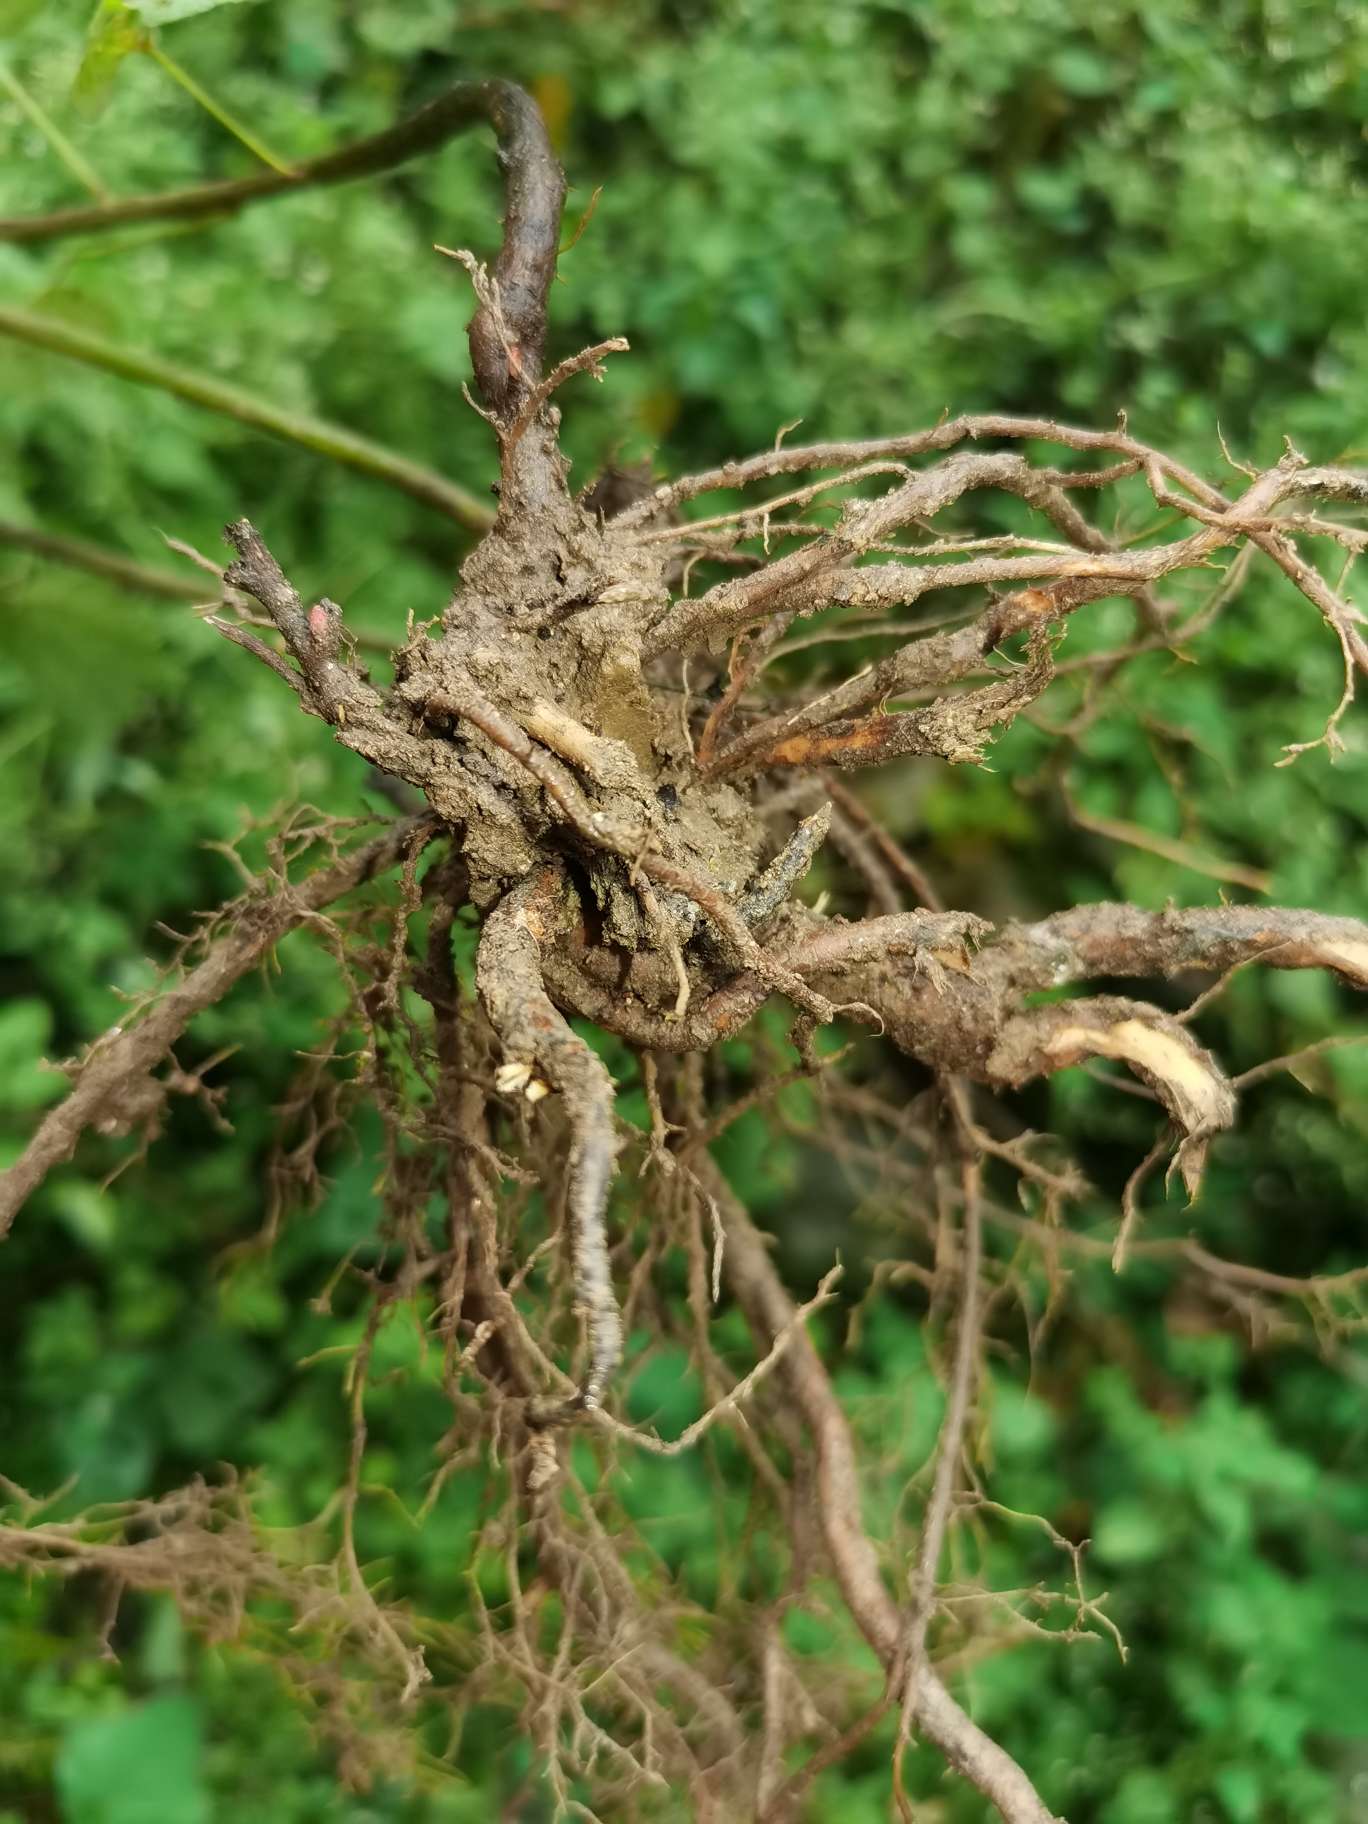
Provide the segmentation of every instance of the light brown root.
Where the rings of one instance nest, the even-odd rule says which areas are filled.
[[[558,884],[552,870],[510,892],[486,919],[477,959],[477,986],[505,1055],[498,1086],[536,1100],[538,1066],[563,1099],[571,1131],[569,1202],[576,1297],[588,1328],[589,1362],[577,1397],[557,1409],[559,1419],[597,1408],[622,1355],[622,1320],[613,1284],[606,1230],[606,1207],[619,1145],[615,1130],[613,1082],[601,1060],[571,1028],[552,1002],[542,982],[541,945],[551,926],[551,901]]]

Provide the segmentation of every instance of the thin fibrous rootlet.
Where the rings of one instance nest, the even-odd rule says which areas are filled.
[[[366,1587],[354,1534],[370,1348],[388,1306],[428,1288],[458,1437],[477,1452],[493,1440],[510,1487],[498,1538],[523,1536],[565,1612],[563,1639],[551,1652],[522,1609],[482,1621],[482,1663],[519,1688],[558,1803],[577,1778],[617,1817],[673,1787],[700,1818],[798,1818],[813,1778],[888,1714],[899,1719],[892,1791],[905,1817],[901,1748],[924,1736],[1009,1824],[1050,1820],[1027,1772],[973,1722],[934,1669],[937,1579],[946,1529],[966,1491],[963,1452],[980,1351],[982,1224],[1007,1221],[1028,1241],[1047,1231],[983,1197],[984,1161],[1004,1162],[1038,1190],[1051,1220],[1081,1181],[983,1124],[975,1101],[1089,1058],[1123,1063],[1155,1096],[1165,1126],[1128,1189],[1115,1253],[1169,1246],[1191,1271],[1275,1299],[1307,1288],[1134,1232],[1143,1174],[1168,1157],[1196,1196],[1209,1144],[1238,1118],[1238,1088],[1180,1015],[1112,991],[1041,1002],[1042,990],[1242,968],[1321,968],[1368,987],[1368,925],[1311,911],[1228,905],[1157,912],[1104,903],[1005,926],[940,906],[921,871],[873,820],[842,775],[904,755],[969,765],[1050,687],[1066,622],[1106,597],[1133,601],[1137,628],[1127,648],[1082,661],[1104,682],[1131,653],[1186,646],[1231,598],[1248,556],[1277,566],[1343,651],[1345,691],[1320,740],[1333,746],[1368,656],[1357,612],[1305,555],[1320,539],[1357,553],[1368,534],[1324,515],[1335,503],[1368,504],[1368,479],[1293,451],[1230,496],[1128,433],[978,413],[879,441],[782,447],[634,492],[615,512],[571,490],[559,443],[561,390],[626,348],[613,340],[549,367],[544,352],[565,185],[533,103],[509,83],[463,83],[387,133],[286,173],[0,223],[0,237],[31,242],[155,219],[211,219],[289,189],[372,175],[482,120],[494,128],[505,182],[504,239],[491,267],[460,253],[477,298],[469,335],[475,383],[498,459],[497,508],[436,628],[397,649],[389,686],[373,684],[334,602],[305,603],[251,523],[235,520],[215,629],[270,667],[309,715],[423,807],[359,847],[291,824],[259,883],[209,921],[163,990],[69,1066],[71,1088],[0,1182],[0,1231],[85,1132],[153,1134],[167,1093],[206,1093],[173,1059],[175,1041],[289,930],[320,918],[348,963],[346,896],[395,867],[403,876],[393,944],[353,998],[370,1038],[357,1084],[379,1103],[392,1148],[381,1210],[393,1268],[372,1276],[373,1310],[352,1374],[353,1449],[336,1560],[291,1578],[259,1545],[236,1486],[133,1505],[124,1535],[26,1517],[0,1532],[0,1564],[62,1572],[98,1566],[121,1587],[171,1587],[199,1626],[231,1634],[257,1595],[288,1603],[398,1706],[413,1703],[430,1672],[413,1616]],[[916,1561],[899,1565],[862,1526],[858,1446],[818,1352],[795,1306],[757,1229],[710,1159],[707,1145],[736,1113],[709,1107],[701,1060],[774,996],[791,1006],[800,1065],[839,1110],[843,1088],[812,1040],[817,1025],[865,1028],[925,1067],[930,1087],[911,1112],[864,1103],[862,1116],[925,1152],[914,1187],[959,1289],[959,1325],[945,1418]],[[574,1429],[615,1447],[685,1448],[715,1424],[733,1427],[805,1577],[829,1577],[884,1670],[883,1693],[803,1689],[778,1636],[713,1617],[696,1649],[629,1573],[566,1454]],[[644,1322],[643,1276],[668,1245],[690,1261],[691,1340],[711,1406],[681,1442],[667,1447],[612,1415],[628,1294]],[[761,676],[799,621],[839,606],[882,628],[930,598],[934,627],[910,619],[881,661],[807,693],[765,694]],[[588,1021],[637,1053],[653,1129],[615,1239],[607,1215],[625,1141],[608,1069],[571,1020]],[[555,1286],[531,1300],[516,1218],[536,1182],[560,1228],[583,1338],[569,1370]],[[1178,528],[1142,546],[1114,549],[1089,503],[1137,477]],[[795,889],[828,842],[864,882],[874,913],[853,923],[801,903]],[[1007,491],[1032,511],[1034,535],[968,538],[936,521],[983,490]],[[738,1379],[711,1349],[707,1310],[726,1291],[753,1331],[756,1363]],[[366,446],[367,471],[453,512],[440,481]],[[467,906],[481,923],[473,996],[452,967],[451,927]],[[427,1097],[404,1108],[385,1056],[398,1043],[416,1059]],[[1164,593],[1168,579],[1211,568],[1209,600],[1182,612]],[[306,1148],[272,1188],[272,1217],[319,1173]],[[291,882],[288,865],[318,837],[334,848],[328,866]],[[420,1216],[435,1191],[447,1210],[439,1243]],[[702,514],[691,504],[722,489],[748,503]],[[324,1092],[325,1057],[301,1090],[300,1108]],[[1359,1279],[1308,1282],[1326,1302]],[[1081,1596],[1078,1625],[1109,1625]],[[16,529],[37,551],[63,542]]]

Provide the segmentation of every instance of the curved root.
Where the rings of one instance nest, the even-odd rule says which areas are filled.
[[[533,1071],[539,1067],[549,1085],[562,1095],[572,1131],[569,1201],[576,1300],[586,1319],[590,1361],[579,1393],[552,1416],[562,1418],[597,1408],[622,1355],[622,1321],[612,1281],[604,1215],[619,1145],[614,1126],[614,1083],[601,1059],[571,1028],[552,1002],[543,984],[541,943],[549,931],[556,874],[547,870],[511,890],[487,917],[478,950],[476,970],[478,991],[504,1051],[504,1063],[498,1078],[501,1088],[519,1090],[534,1101],[546,1090]]]

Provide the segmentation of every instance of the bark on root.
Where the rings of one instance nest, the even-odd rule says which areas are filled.
[[[496,1082],[500,1091],[537,1101],[550,1085],[561,1094],[570,1128],[568,1203],[576,1298],[587,1327],[589,1361],[578,1395],[546,1418],[562,1418],[596,1409],[622,1356],[622,1321],[614,1289],[606,1228],[606,1211],[617,1151],[612,1080],[600,1057],[570,1027],[545,990],[542,972],[542,945],[554,926],[555,875],[550,870],[510,892],[486,918],[477,957],[477,984],[487,1013],[502,1046],[503,1060]]]

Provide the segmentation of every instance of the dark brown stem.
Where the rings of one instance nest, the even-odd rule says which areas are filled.
[[[493,271],[502,323],[483,302],[469,328],[472,356],[479,387],[491,409],[506,414],[539,380],[546,329],[547,302],[558,247],[565,183],[536,104],[523,89],[502,80],[462,81],[388,129],[283,172],[264,171],[239,179],[57,211],[42,216],[0,218],[0,241],[31,243],[151,221],[200,220],[233,214],[244,206],[289,192],[338,184],[376,175],[436,149],[471,126],[485,122],[494,128],[505,187],[504,239]]]
[[[504,81],[476,84],[483,112],[495,129],[505,186],[504,236],[493,273],[501,323],[483,303],[470,324],[469,337],[475,375],[487,404],[504,417],[511,415],[540,380],[547,325],[547,302],[555,271],[566,178],[552,152],[544,123],[534,102],[525,91]]]
[[[505,129],[494,116],[500,100],[495,92],[513,89],[504,82],[457,82],[439,96],[383,131],[282,171],[257,171],[250,176],[56,211],[39,216],[0,217],[0,241],[31,244],[70,235],[108,230],[150,221],[193,220],[227,216],[252,203],[296,190],[329,186],[374,176],[435,150],[472,125],[487,119],[502,135]]]

